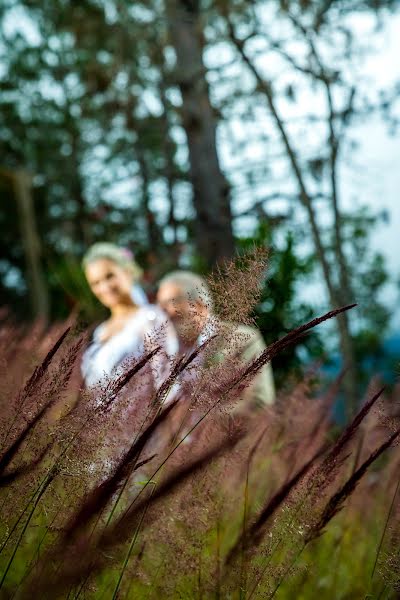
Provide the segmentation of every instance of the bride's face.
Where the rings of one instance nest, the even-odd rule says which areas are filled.
[[[111,309],[119,305],[131,304],[131,289],[133,282],[132,275],[113,261],[108,259],[98,259],[89,263],[85,270],[85,274],[90,287],[93,293],[103,305]]]

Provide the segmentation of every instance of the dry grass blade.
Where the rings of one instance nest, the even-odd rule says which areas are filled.
[[[307,538],[307,543],[319,536],[329,522],[341,509],[345,500],[352,494],[358,483],[368,469],[385,450],[389,448],[400,434],[400,429],[397,429],[393,434],[375,450],[347,480],[343,486],[333,495],[327,504],[318,522],[312,530]]]
[[[260,445],[264,437],[270,426],[269,422],[263,429],[250,449],[247,461],[247,465],[249,466],[252,461],[254,456]]]
[[[56,342],[47,354],[40,366],[36,367],[32,375],[26,384],[24,388],[21,393],[21,397],[26,397],[31,393],[33,389],[40,381],[47,371],[55,355],[63,343],[70,331],[71,327],[68,327]]]
[[[45,358],[39,366],[35,368],[31,376],[28,381],[20,392],[18,392],[15,402],[19,411],[22,409],[25,401],[32,393],[47,372],[48,369],[55,355],[63,343],[71,329],[69,326],[56,342],[47,354]],[[17,415],[10,424],[4,438],[3,445],[5,445],[9,435],[17,418]],[[4,467],[3,463],[4,453],[3,455],[0,460],[0,471]],[[8,464],[9,460],[5,459],[6,460],[5,464]],[[4,454],[8,454],[7,450]],[[30,428],[28,424],[28,429]]]
[[[167,497],[179,485],[190,476],[194,475],[202,469],[209,465],[209,462],[219,457],[227,450],[232,448],[236,445],[243,435],[242,430],[212,448],[193,461],[177,470],[173,473],[162,483],[158,487],[152,498],[152,504]],[[125,528],[129,530],[130,526],[135,523],[136,516],[143,508],[148,501],[145,499],[133,505],[120,519],[110,532],[105,532],[100,540],[100,546],[105,549],[121,542],[120,537],[124,537]]]
[[[21,598],[30,598],[30,592],[33,584],[37,594],[47,597],[52,597],[77,584],[91,574],[104,568],[104,558],[112,548],[119,546],[130,539],[136,530],[140,516],[144,511],[154,507],[159,502],[167,498],[181,484],[190,477],[194,476],[209,465],[210,461],[215,460],[228,450],[235,446],[244,433],[240,432],[236,436],[226,439],[191,462],[172,473],[157,489],[152,495],[150,501],[148,497],[136,503],[111,527],[102,534],[95,545],[89,540],[81,540],[76,548],[67,547],[62,558],[62,568],[58,578],[46,568],[48,561],[44,561],[41,573],[37,580],[29,582],[22,594]],[[146,519],[146,527],[157,517],[153,510],[152,516]],[[72,558],[79,552],[80,559],[79,564]]]
[[[61,377],[56,380],[56,389],[52,389],[48,400],[21,432],[16,439],[4,453],[0,460],[0,475],[6,468],[16,455],[27,438],[29,434],[37,424],[49,411],[59,399],[60,388],[62,389],[68,382],[71,376],[77,355],[82,346],[83,339],[80,339],[69,351],[68,359]],[[36,463],[36,459],[32,463],[32,467]],[[66,334],[64,334],[63,340]],[[58,347],[62,344],[60,343]]]
[[[62,372],[60,377],[53,376],[52,384],[49,389],[44,392],[45,401],[42,407],[38,411],[31,421],[27,423],[14,441],[3,454],[0,460],[0,473],[1,475],[16,455],[28,436],[38,423],[49,411],[59,399],[60,394],[69,381],[75,364],[76,358],[82,346],[83,337],[74,344],[68,353],[61,370]],[[32,465],[36,464],[36,459],[34,459]],[[58,345],[58,349],[61,344],[60,339]],[[66,334],[61,337],[64,339]]]
[[[226,564],[230,564],[240,548],[251,546],[255,546],[261,542],[264,532],[264,527],[268,520],[272,517],[292,491],[306,474],[314,463],[322,454],[327,448],[323,447],[295,473],[295,475],[282,485],[280,489],[272,496],[266,505],[261,511],[255,521],[237,541],[227,556],[226,560]]]
[[[136,361],[132,367],[125,371],[118,377],[114,380],[111,380],[108,385],[106,391],[106,400],[97,407],[97,411],[105,411],[109,410],[113,402],[120,392],[141,369],[146,366],[149,361],[162,349],[159,345],[150,351],[140,359]]]
[[[354,308],[358,304],[351,304],[328,312],[321,316],[314,319],[290,332],[279,340],[271,344],[254,360],[250,363],[225,391],[229,391],[241,382],[251,380],[261,368],[280,352],[300,339],[310,330],[323,322],[335,317],[344,312]]]
[[[48,453],[53,443],[49,443],[40,454],[40,455],[29,463],[18,468],[10,472],[4,474],[0,476],[0,488],[5,487],[10,484],[15,482],[19,478],[26,474],[30,473],[41,463]]]
[[[310,542],[323,534],[325,528],[332,519],[342,508],[345,501],[354,491],[358,483],[365,474],[367,470],[385,450],[389,448],[400,435],[400,429],[397,429],[388,439],[379,446],[347,480],[343,486],[332,496],[326,505],[317,523],[311,528],[299,550],[284,570],[273,590],[268,597],[272,599],[276,594],[281,585],[288,575],[294,564],[298,559],[304,549]],[[262,578],[265,574],[265,569],[258,578],[248,598],[253,597]]]
[[[370,411],[380,397],[385,388],[382,388],[368,401],[345,429],[325,458],[320,467],[319,474],[319,484],[318,482],[318,478],[316,479],[317,483],[316,488],[319,493],[321,489],[327,483],[332,480],[332,473],[339,468],[340,464],[348,457],[342,455],[343,448],[350,442],[358,430],[361,423]]]
[[[190,365],[206,348],[217,336],[216,334],[206,340],[200,345],[195,348],[188,356],[184,356],[178,359],[175,363],[170,374],[161,385],[153,402],[155,404],[161,404],[167,395],[173,385],[181,373],[185,371]]]
[[[361,423],[370,411],[382,394],[386,388],[383,387],[368,401],[365,404],[346,428],[341,435],[337,441],[332,449],[331,454],[334,455],[338,455],[342,450],[345,445],[351,440],[358,428]]]
[[[128,477],[134,469],[139,467],[136,462],[145,446],[158,427],[164,422],[176,405],[177,400],[168,405],[163,411],[158,413],[151,423],[132,445],[118,465],[114,473],[105,481],[91,493],[71,522],[66,526],[65,539],[70,538],[91,519],[101,511],[118,488],[122,481]],[[142,465],[150,460],[147,459],[139,464]]]

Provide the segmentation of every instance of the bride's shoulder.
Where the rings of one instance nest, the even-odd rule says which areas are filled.
[[[162,322],[166,322],[167,318],[166,314],[157,305],[151,304],[143,306],[139,309],[138,316],[144,319],[150,323],[158,324]]]
[[[92,332],[91,337],[91,342],[94,343],[101,343],[102,337],[103,337],[108,325],[108,319],[107,319],[95,327]]]
[[[175,331],[167,315],[159,306],[150,304],[141,308],[143,318],[141,320],[143,324],[143,333],[145,337],[150,336],[150,340],[155,334],[156,336],[155,340],[162,345],[167,355],[173,357],[177,352],[179,346]]]

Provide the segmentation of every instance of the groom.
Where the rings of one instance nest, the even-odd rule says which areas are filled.
[[[172,272],[164,277],[159,284],[157,299],[159,306],[166,312],[175,328],[179,343],[179,355],[187,354],[209,338],[214,336],[203,357],[199,356],[198,365],[211,368],[211,376],[218,380],[215,384],[219,384],[219,378],[244,368],[265,349],[265,344],[258,330],[252,327],[236,323],[222,321],[213,313],[211,295],[205,280],[195,273],[181,270]],[[270,364],[265,364],[242,391],[233,410],[235,414],[251,414],[273,404],[275,399],[275,391],[272,370]]]

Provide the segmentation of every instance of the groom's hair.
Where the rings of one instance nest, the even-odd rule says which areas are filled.
[[[212,299],[209,287],[205,278],[193,272],[186,270],[176,270],[165,275],[160,281],[158,286],[159,288],[163,285],[168,283],[178,286],[189,301],[196,302],[200,302],[212,310]]]

